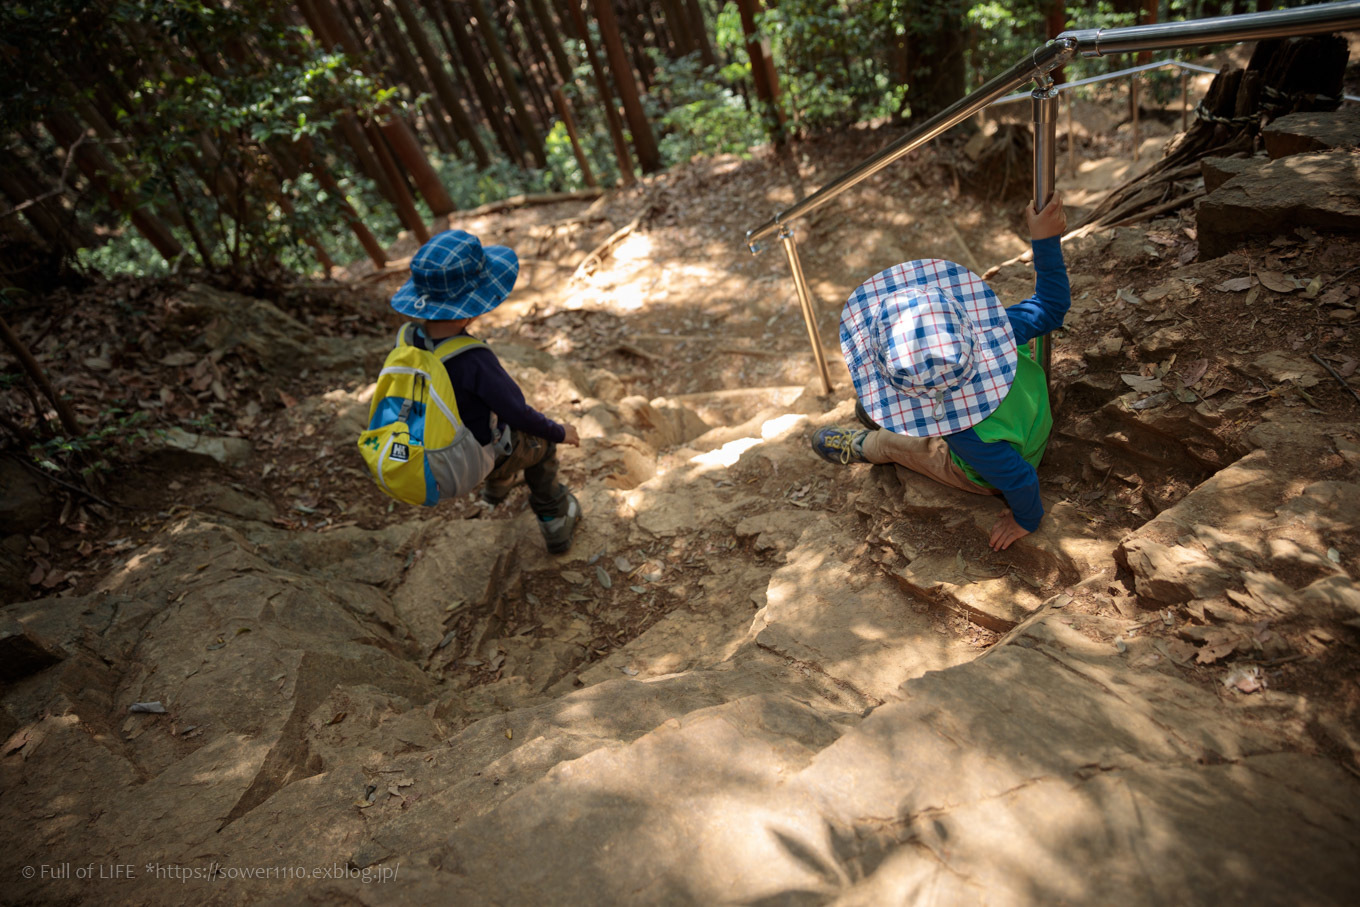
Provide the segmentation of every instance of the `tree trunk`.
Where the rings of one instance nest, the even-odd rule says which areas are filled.
[[[392,145],[392,149],[410,174],[434,214],[440,216],[452,212],[454,205],[407,124],[398,118],[392,118],[385,108],[377,112],[377,117],[387,120],[380,126]],[[362,50],[357,39],[341,18],[331,0],[299,0],[299,6],[318,33],[337,43],[356,61],[362,60]],[[423,221],[418,218],[419,232],[428,233]]]
[[[763,108],[768,131],[777,144],[784,142],[784,115],[778,101],[778,85],[771,62],[766,52],[765,42],[759,39],[755,22],[755,15],[760,9],[760,0],[736,0],[746,40],[746,47],[750,61],[753,81],[757,97]]]
[[[69,150],[74,148],[75,162],[93,186],[106,197],[115,208],[127,214],[133,225],[167,261],[172,261],[182,253],[182,248],[167,225],[144,207],[130,205],[124,195],[116,186],[119,176],[114,164],[104,153],[100,146],[84,140],[86,130],[70,113],[53,113],[44,123],[55,141]]]
[[[570,17],[578,37],[582,42],[595,79],[597,90],[613,143],[622,181],[625,186],[632,186],[636,181],[632,159],[625,140],[621,123],[603,66],[594,47],[579,0],[562,0]]]
[[[592,0],[601,35],[633,138],[640,166],[645,174],[660,170],[661,164],[654,135],[641,103],[638,87],[626,56],[618,26],[610,0]]]
[[[654,68],[651,60],[645,52],[646,42],[646,20],[636,3],[622,2],[623,14],[620,20],[618,11],[614,10],[619,26],[621,37],[626,37],[626,45],[632,60],[632,64],[641,84],[643,93],[650,92],[654,79]]]
[[[587,186],[593,188],[598,186],[590,167],[589,162],[580,143],[575,124],[568,102],[562,89],[558,88],[554,90],[553,96],[558,112],[567,131],[572,145],[574,154],[582,171],[583,178]]]
[[[909,120],[918,122],[936,114],[962,97],[965,89],[965,30],[963,26],[963,8],[957,0],[908,0],[906,11],[908,62],[908,88],[904,101],[910,112]]]
[[[557,32],[558,27],[547,7],[544,0],[529,0],[529,4],[539,24],[541,33],[557,67],[556,83],[565,83],[571,81],[573,70]]]
[[[712,45],[709,39],[706,21],[699,0],[679,0],[684,3],[688,12],[691,33],[697,43],[704,65],[708,67],[715,67],[719,64]]]
[[[537,166],[541,169],[547,168],[546,152],[527,110],[523,97],[516,82],[516,73],[509,61],[500,38],[482,0],[469,0],[484,40],[492,55],[523,140]]]
[[[4,319],[0,316],[0,338],[19,361],[30,377],[52,404],[65,431],[70,438],[78,438],[83,435],[78,418],[67,402],[58,394],[47,378],[45,372],[22,341],[13,331]]]
[[[451,0],[436,0],[441,4],[451,36],[481,105],[488,125],[508,158],[513,161],[522,161],[523,153],[505,119],[504,107],[487,77],[487,68],[477,52],[475,42],[468,31],[469,25],[462,13],[451,5]]]
[[[7,197],[14,208],[22,208],[22,215],[32,228],[50,246],[73,255],[81,248],[91,243],[93,238],[82,234],[69,224],[71,216],[55,203],[56,194],[48,198],[42,198],[51,191],[35,183],[19,162],[9,161],[0,171],[0,193]]]
[[[410,191],[385,140],[381,124],[367,124],[364,129],[378,161],[395,196],[394,205],[397,211],[399,219],[407,229],[413,232],[422,243],[429,239],[428,228],[416,207]]]
[[[540,35],[537,24],[524,0],[518,0],[514,8],[532,64],[524,70],[534,91],[542,127],[545,131],[551,125],[553,109],[551,98],[551,90],[554,83],[552,74],[553,70],[544,47],[546,39]],[[507,26],[507,33],[511,34],[513,30]],[[516,46],[517,42],[512,41],[512,46]]]
[[[1049,0],[1045,13],[1045,25],[1047,37],[1052,39],[1066,29],[1067,14],[1065,0]],[[1064,67],[1060,66],[1052,70],[1050,74],[1055,83],[1062,83],[1064,79]]]
[[[489,155],[463,111],[457,92],[409,0],[391,0],[402,20],[413,45],[424,64],[426,73],[432,82],[442,107],[451,117],[458,133],[469,142],[480,167],[487,167],[490,163]],[[380,16],[387,15],[381,0],[375,0]],[[448,211],[435,211],[441,215]],[[450,202],[448,210],[453,207]]]
[[[663,11],[664,20],[672,36],[674,48],[674,56],[685,56],[697,50],[697,45],[691,31],[688,12],[685,8],[682,0],[661,0]]]

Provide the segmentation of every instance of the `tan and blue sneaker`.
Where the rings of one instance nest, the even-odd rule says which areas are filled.
[[[853,429],[834,427],[819,429],[812,437],[811,444],[815,452],[827,461],[844,465],[855,463],[868,462],[862,452],[863,442],[869,433],[867,429]]]

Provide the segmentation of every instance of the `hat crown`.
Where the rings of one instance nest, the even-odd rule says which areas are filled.
[[[940,391],[948,392],[970,380],[976,371],[977,339],[973,324],[962,301],[937,286],[909,288],[883,297],[873,322],[869,346],[875,364],[883,379],[903,393],[913,397],[936,396]]]
[[[411,261],[410,272],[415,288],[424,294],[455,295],[471,281],[479,277],[486,267],[486,256],[478,237],[461,230],[452,230],[438,234],[421,247]]]

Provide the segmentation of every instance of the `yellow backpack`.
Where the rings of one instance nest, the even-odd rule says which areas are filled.
[[[474,490],[494,467],[495,446],[481,444],[460,418],[453,389],[444,364],[449,358],[486,344],[467,336],[452,337],[428,351],[419,341],[417,324],[409,323],[401,328],[394,348],[383,364],[371,404],[368,428],[359,437],[357,446],[376,482],[387,495],[406,503],[433,506],[444,496],[461,496]]]

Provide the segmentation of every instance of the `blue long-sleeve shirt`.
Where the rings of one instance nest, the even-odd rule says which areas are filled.
[[[1017,523],[1029,532],[1037,529],[1044,513],[1036,470],[1008,443],[982,441],[973,428],[944,437],[950,449],[1003,495]],[[1008,308],[1007,311],[1018,345],[1061,327],[1071,303],[1070,287],[1059,238],[1055,236],[1032,242],[1036,281],[1035,295]]]

